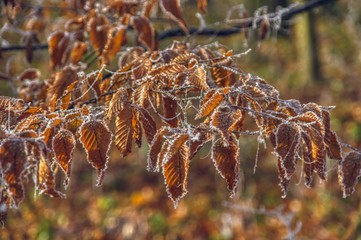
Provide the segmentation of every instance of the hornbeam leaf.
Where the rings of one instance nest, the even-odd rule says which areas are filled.
[[[151,22],[147,17],[141,16],[133,16],[131,19],[131,23],[135,30],[137,31],[138,35],[138,41],[142,43],[147,49],[151,50],[155,50],[157,47],[157,43],[155,30],[152,23]]]
[[[37,187],[40,192],[40,194],[45,194],[52,197],[57,197],[64,198],[65,196],[64,194],[60,192],[55,189],[55,181],[54,174],[50,166],[50,165],[43,155],[40,155],[40,159],[38,165],[37,182],[38,186]]]
[[[10,197],[11,201],[14,206],[18,206],[25,196],[23,182],[26,160],[25,146],[24,142],[18,139],[6,139],[0,146],[0,168],[2,179],[4,183],[8,188],[8,196]]]
[[[346,197],[350,195],[355,191],[355,187],[357,183],[361,173],[361,155],[359,152],[351,151],[345,158],[341,163],[339,166],[339,174],[341,182],[341,185],[343,189],[343,197]]]
[[[133,131],[134,131],[132,123],[133,116],[133,112],[131,107],[130,104],[126,104],[122,110],[118,112],[118,114],[116,118],[115,135],[114,143],[120,152],[123,156],[123,157],[129,154],[131,151],[133,136]]]
[[[151,143],[157,131],[156,124],[153,118],[146,109],[140,107],[139,110],[139,115],[145,135],[148,144],[152,144]]]
[[[85,150],[87,155],[87,159],[92,166],[98,171],[98,175],[97,186],[101,185],[103,180],[105,169],[107,168],[107,164],[109,156],[109,152],[112,135],[106,124],[102,121],[96,120],[91,120],[84,122],[81,126],[79,130],[80,134],[80,140]]]
[[[235,194],[239,178],[240,165],[239,154],[239,148],[234,141],[229,141],[229,143],[226,147],[224,142],[219,141],[213,146],[212,153],[212,159],[214,163],[216,168],[221,176],[225,179],[227,183],[227,187],[231,192],[231,196],[232,198]]]
[[[113,96],[110,102],[109,103],[109,108],[107,114],[107,118],[109,118],[109,119],[114,115],[123,110],[124,106],[129,102],[127,89],[123,88],[119,88],[118,90]]]
[[[276,134],[276,141],[275,152],[279,158],[279,162],[280,166],[285,172],[284,174],[286,179],[290,179],[295,171],[297,156],[297,152],[300,145],[301,140],[300,136],[301,136],[299,129],[292,125],[283,123],[279,125]]]
[[[174,204],[175,209],[176,208],[180,199],[186,195],[187,191],[187,181],[189,165],[189,161],[188,154],[189,150],[187,145],[183,144],[172,157],[163,163],[163,174],[165,178],[166,185],[166,189],[168,193]]]
[[[170,140],[168,140],[168,144],[167,149],[165,153],[163,161],[166,162],[170,159],[176,154],[177,154],[181,146],[183,146],[188,139],[189,139],[189,135],[187,134],[177,134],[173,136],[172,136]]]
[[[165,120],[169,125],[173,127],[177,127],[179,123],[178,124],[177,112],[177,108],[178,106],[177,101],[176,101],[173,99],[168,97],[164,97],[163,100],[164,117],[167,119]]]
[[[197,115],[196,114],[196,119],[199,119],[207,116],[212,113],[215,108],[218,107],[224,98],[225,94],[229,93],[229,89],[225,89],[215,90],[211,89],[213,90],[208,91],[206,95],[205,96],[200,109]]]
[[[162,148],[163,138],[165,130],[164,126],[163,128],[162,126],[156,133],[151,143],[150,144],[150,148],[148,152],[147,163],[147,170],[149,171],[158,172],[160,163],[158,156],[160,153]]]
[[[311,185],[312,179],[312,175],[314,171],[314,164],[312,161],[312,149],[311,140],[309,136],[307,134],[303,133],[302,136],[304,143],[302,148],[303,154],[302,153],[303,161],[303,171],[305,175],[305,186],[310,187]]]
[[[206,72],[203,66],[199,66],[191,76],[189,76],[188,81],[197,88],[203,90],[203,91],[208,89],[209,87],[206,81]]]
[[[89,33],[89,38],[90,42],[95,50],[97,51],[98,55],[101,55],[108,40],[109,22],[107,18],[103,15],[98,15],[93,17],[92,17],[87,24],[87,30]]]
[[[164,13],[170,18],[176,22],[182,29],[186,34],[189,34],[189,31],[186,23],[183,18],[181,10],[180,1],[181,0],[161,0],[160,3],[161,8]]]
[[[69,130],[61,129],[54,137],[52,147],[53,145],[53,150],[55,154],[55,161],[59,164],[61,168],[64,172],[66,176],[66,178],[64,182],[64,184],[67,188],[69,182],[71,170],[71,165],[73,156],[73,152],[76,144],[76,141],[73,134]]]
[[[137,111],[133,107],[131,108],[132,114],[132,126],[133,130],[132,135],[133,133],[133,138],[137,146],[140,148],[142,143],[142,129],[140,119],[140,113]]]

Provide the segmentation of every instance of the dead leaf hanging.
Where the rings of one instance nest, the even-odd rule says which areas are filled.
[[[231,197],[235,196],[237,186],[239,179],[240,164],[239,155],[239,148],[234,141],[229,141],[228,146],[225,142],[219,141],[212,147],[212,159],[214,163],[216,168],[221,176],[225,179],[227,183],[227,187],[231,193]]]
[[[341,185],[343,189],[343,196],[346,197],[350,195],[355,191],[355,187],[357,183],[360,176],[361,171],[361,154],[357,152],[353,151],[351,151],[340,164],[339,167],[339,175],[341,179]]]
[[[66,176],[66,178],[64,182],[64,184],[67,188],[70,178],[71,168],[72,163],[73,153],[76,143],[74,136],[69,130],[62,129],[54,136],[53,141],[53,150],[55,155],[55,159],[56,161],[64,172]]]
[[[87,159],[89,162],[98,172],[97,186],[101,185],[104,177],[104,173],[106,169],[109,156],[109,152],[112,136],[112,135],[106,124],[102,121],[98,120],[91,120],[84,122],[81,126],[79,130],[80,136],[80,140],[87,154]]]
[[[164,13],[170,18],[176,22],[182,29],[186,34],[189,34],[189,31],[186,23],[183,18],[181,11],[181,9],[180,0],[161,0],[160,3],[161,8]]]
[[[187,183],[189,163],[188,152],[189,150],[187,145],[183,143],[170,159],[163,163],[163,174],[165,178],[166,185],[166,189],[168,193],[174,204],[175,209],[176,208],[180,199],[186,195],[187,191]]]

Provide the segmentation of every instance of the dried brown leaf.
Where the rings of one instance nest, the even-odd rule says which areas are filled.
[[[88,120],[82,124],[79,130],[80,140],[87,154],[87,159],[92,166],[98,171],[98,175],[97,186],[101,185],[103,180],[105,169],[107,168],[107,164],[109,156],[109,152],[111,141],[112,135],[108,127],[103,121],[95,120]]]
[[[160,0],[160,5],[163,12],[165,14],[170,18],[175,21],[186,34],[189,34],[189,31],[186,23],[183,18],[181,10],[180,0]]]
[[[131,23],[134,28],[137,32],[138,36],[138,41],[144,45],[148,50],[154,50],[157,48],[157,44],[156,33],[152,23],[147,17],[143,16],[133,16],[131,19]]]
[[[225,97],[225,93],[226,95],[229,91],[229,89],[220,89],[218,90],[212,90],[208,91],[204,98],[201,106],[195,118],[198,119],[205,117],[212,113],[215,108],[219,106],[222,101]]]
[[[346,197],[350,195],[355,191],[355,187],[357,183],[361,173],[361,154],[358,152],[353,151],[349,153],[341,163],[339,167],[339,174],[341,178],[341,183],[343,190],[343,197]]]
[[[218,141],[212,148],[212,159],[214,163],[216,168],[221,176],[227,181],[227,187],[231,192],[231,196],[235,195],[238,182],[239,178],[240,165],[239,154],[239,148],[234,141],[229,141],[229,144],[226,146],[224,142]]]
[[[10,197],[11,201],[14,206],[18,206],[25,196],[23,183],[25,170],[26,160],[25,146],[24,142],[18,139],[8,139],[1,143],[0,148],[0,169],[3,180],[8,189],[8,196]]]
[[[200,89],[204,91],[208,89],[209,87],[206,81],[206,72],[203,66],[200,67],[199,66],[191,76],[189,76],[188,80],[195,88]]]
[[[297,152],[300,146],[301,140],[301,134],[299,130],[296,126],[289,124],[283,123],[278,126],[276,134],[276,141],[275,152],[279,160],[280,167],[284,170],[284,179],[290,179],[295,171],[297,156]]]
[[[189,165],[189,157],[188,159],[189,151],[187,144],[182,144],[174,154],[171,158],[167,159],[167,161],[163,163],[163,174],[165,178],[166,185],[166,189],[168,193],[174,204],[175,209],[176,208],[180,199],[186,195],[187,191],[187,181]]]
[[[116,146],[120,152],[123,156],[123,157],[129,154],[131,151],[133,136],[133,128],[132,123],[133,113],[131,108],[129,104],[125,104],[121,111],[119,111],[117,117],[116,116],[115,137],[114,142]]]
[[[59,164],[61,168],[64,172],[66,176],[66,178],[64,182],[64,184],[67,188],[70,178],[71,168],[73,153],[76,143],[74,135],[68,130],[62,129],[54,136],[53,141],[53,149],[55,156],[55,161]]]
[[[169,125],[173,127],[177,127],[179,123],[178,121],[177,114],[177,108],[178,106],[177,101],[169,97],[163,97],[163,108],[165,120]]]

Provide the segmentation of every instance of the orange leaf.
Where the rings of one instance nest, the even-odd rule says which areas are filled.
[[[132,122],[133,134],[133,138],[138,147],[140,148],[142,143],[142,129],[140,121],[139,112],[137,111],[132,107],[131,109],[132,113]]]
[[[208,91],[204,98],[200,109],[196,116],[196,119],[199,119],[207,116],[211,113],[212,113],[215,108],[218,107],[220,103],[221,103],[225,96],[224,94],[225,94],[229,92],[229,89],[223,89],[215,90],[211,89],[213,90]]]
[[[154,120],[147,110],[143,108],[138,108],[140,120],[145,133],[146,141],[147,139],[148,144],[151,144],[152,141],[154,136],[155,136],[157,131],[156,124]]]
[[[130,106],[130,104],[125,104],[124,108],[120,111],[118,113],[115,124],[116,124],[115,129],[115,137],[114,142],[116,146],[120,152],[123,156],[123,157],[129,154],[131,151],[133,136],[132,115],[133,115],[132,110]]]
[[[49,164],[42,154],[41,156],[40,154],[40,160],[38,164],[38,170],[37,181],[38,185],[37,187],[40,192],[40,194],[45,194],[52,197],[57,197],[64,198],[65,196],[64,194],[60,192],[55,189],[55,181],[54,174]]]
[[[109,22],[107,18],[105,16],[101,15],[97,15],[97,16],[92,17],[87,24],[87,30],[89,33],[89,38],[90,42],[95,50],[97,51],[98,55],[101,55],[109,37],[108,35],[109,29]]]
[[[179,148],[173,155],[171,158],[167,159],[167,161],[163,163],[163,174],[165,178],[166,185],[166,189],[168,193],[174,204],[175,209],[176,208],[180,199],[186,195],[187,191],[187,181],[189,165],[189,157],[188,159],[189,151],[187,144],[182,144]]]
[[[176,22],[182,29],[186,34],[189,34],[189,31],[186,23],[183,18],[181,10],[180,1],[181,0],[161,0],[160,3],[161,8],[164,14],[165,14],[170,18]]]
[[[168,97],[164,97],[163,100],[164,117],[166,118],[165,120],[169,125],[173,127],[177,127],[178,126],[177,109],[178,106],[177,101],[176,101],[173,99]]]
[[[64,184],[67,188],[69,182],[71,170],[72,157],[76,142],[73,133],[68,130],[62,129],[54,136],[53,141],[53,150],[55,155],[55,159],[56,161],[60,166],[64,172],[66,176],[66,181],[65,179]]]
[[[205,14],[207,13],[207,0],[198,0],[197,3],[198,9]]]
[[[55,74],[55,78],[52,84],[49,86],[47,96],[47,101],[50,102],[54,97],[55,96],[59,97],[63,95],[64,91],[65,92],[69,85],[76,81],[78,79],[77,72],[73,69],[69,67],[67,67],[60,71],[59,71]]]
[[[234,141],[229,141],[229,144],[226,146],[224,142],[218,141],[212,148],[212,159],[219,174],[225,179],[227,183],[227,187],[231,192],[231,196],[235,195],[237,184],[238,184],[240,167],[239,148]]]
[[[109,104],[109,110],[108,108],[107,118],[109,119],[113,116],[119,112],[123,110],[124,106],[128,103],[129,103],[128,93],[126,89],[124,88],[119,88],[118,90],[113,96]]]
[[[199,67],[198,67],[195,71],[188,79],[189,82],[197,88],[203,90],[203,91],[208,89],[209,87],[206,81],[206,72],[203,66]]]
[[[150,148],[148,152],[147,163],[147,170],[149,171],[158,172],[160,163],[158,156],[160,154],[162,147],[163,138],[165,130],[165,128],[163,127],[161,128],[160,128],[154,136],[153,140],[152,141],[150,144]]]
[[[156,35],[155,30],[152,23],[151,23],[147,17],[143,16],[133,16],[131,19],[131,23],[135,30],[137,31],[138,35],[138,41],[142,43],[149,50],[155,50],[157,47]]]
[[[87,159],[94,168],[98,171],[98,175],[97,186],[101,185],[103,180],[105,169],[107,168],[107,164],[109,156],[109,152],[111,141],[112,135],[106,124],[102,121],[96,120],[91,120],[84,122],[80,128],[80,140],[87,154]]]

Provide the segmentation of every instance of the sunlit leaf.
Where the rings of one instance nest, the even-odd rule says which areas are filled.
[[[182,144],[174,154],[171,158],[167,159],[167,161],[163,163],[163,174],[165,178],[166,185],[166,189],[168,193],[174,204],[174,207],[177,207],[179,200],[186,195],[187,191],[187,183],[189,164],[188,152],[189,150],[187,144]]]
[[[239,179],[240,165],[239,152],[239,148],[234,141],[229,141],[229,144],[226,146],[224,142],[218,141],[212,148],[212,159],[220,175],[225,179],[227,183],[227,187],[231,193],[231,197],[235,196],[237,186]]]
[[[54,136],[53,141],[53,150],[55,155],[55,159],[56,161],[64,172],[66,176],[64,183],[65,186],[68,186],[69,181],[70,177],[72,160],[73,156],[73,153],[75,146],[76,143],[74,135],[68,130],[62,129]]]
[[[128,155],[131,151],[133,136],[133,131],[132,119],[133,113],[131,108],[129,104],[125,104],[122,110],[118,112],[115,123],[115,137],[114,142],[116,146],[122,155],[124,156]]]
[[[92,166],[98,171],[98,175],[97,186],[101,185],[104,177],[104,173],[106,169],[109,156],[109,151],[112,138],[112,135],[106,124],[104,122],[97,120],[91,120],[84,122],[81,126],[79,130],[81,143],[82,143],[87,155],[87,159]]]

